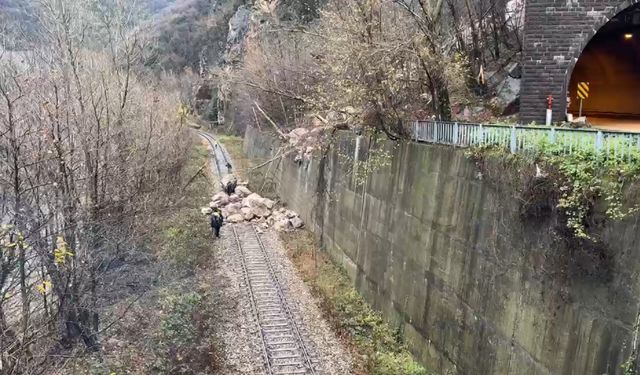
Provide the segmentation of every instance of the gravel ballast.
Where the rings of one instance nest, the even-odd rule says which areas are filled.
[[[216,253],[217,268],[214,272],[220,301],[219,341],[223,346],[223,363],[219,365],[220,374],[265,374],[262,343],[258,326],[252,314],[250,296],[244,280],[240,255],[237,250],[230,225],[248,225],[246,224],[230,224],[223,226],[219,249]],[[275,230],[269,229],[260,235],[271,261],[288,303],[297,320],[303,327],[305,341],[317,362],[316,374],[346,375],[352,373],[352,361],[350,353],[341,343],[324,318],[316,300],[289,259]]]

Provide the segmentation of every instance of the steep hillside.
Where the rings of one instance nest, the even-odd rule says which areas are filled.
[[[0,0],[0,42],[4,48],[15,48],[20,47],[15,40],[21,35],[31,35],[35,32],[37,23],[34,15],[33,5],[31,1],[19,0]]]
[[[140,17],[146,20],[147,35],[151,41],[149,57],[146,61],[146,65],[156,70],[168,70],[178,72],[188,68],[198,72],[203,66],[211,66],[218,63],[225,50],[229,20],[244,0],[144,0],[139,3]],[[37,2],[22,0],[0,0],[0,44],[6,49],[26,49],[25,41],[37,35],[38,24],[37,13]],[[100,0],[105,3],[112,0]]]
[[[520,77],[519,61],[522,43],[523,2],[519,0],[451,0],[438,2],[343,0],[285,0],[274,2],[256,2],[251,8],[244,37],[236,42],[230,24],[228,60],[232,64],[221,75],[222,122],[241,133],[247,124],[263,121],[268,128],[273,122],[288,127],[309,125],[311,121],[370,128],[385,132],[391,138],[407,136],[406,123],[417,118],[435,118],[465,121],[509,121],[518,110]]]
[[[178,71],[188,68],[198,71],[203,67],[214,65],[219,61],[225,49],[228,25],[229,20],[235,12],[238,6],[242,4],[243,0],[183,0],[176,3],[153,20],[148,32],[151,34],[153,42],[151,57],[146,64],[160,69]]]

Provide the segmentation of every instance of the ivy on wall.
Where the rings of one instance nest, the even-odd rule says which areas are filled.
[[[631,198],[638,187],[637,181],[640,177],[640,151],[625,155],[616,155],[610,151],[598,151],[594,149],[581,149],[568,153],[554,145],[541,141],[529,152],[518,154],[512,154],[505,148],[489,146],[477,147],[470,150],[468,154],[480,168],[482,172],[486,172],[488,167],[487,159],[491,159],[509,169],[505,173],[513,173],[516,179],[528,178],[531,182],[527,184],[516,184],[515,188],[517,196],[526,207],[537,206],[552,199],[552,210],[559,212],[566,221],[566,226],[575,237],[581,239],[593,239],[587,224],[591,216],[597,212],[603,214],[606,219],[615,220],[622,220],[638,212],[640,205]]]

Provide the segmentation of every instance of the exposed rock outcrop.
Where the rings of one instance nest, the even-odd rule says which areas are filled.
[[[225,57],[225,64],[233,64],[242,60],[242,56],[244,49],[246,35],[249,29],[251,16],[251,10],[245,5],[241,5],[237,10],[229,22],[229,26],[227,38],[227,45]]]

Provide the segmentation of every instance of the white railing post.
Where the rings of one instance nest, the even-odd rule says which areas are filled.
[[[598,131],[597,133],[596,140],[596,150],[598,151],[602,151],[603,147],[603,135],[602,131]]]
[[[510,140],[510,152],[512,153],[516,153],[517,149],[517,138],[515,125],[511,127]]]
[[[459,131],[458,124],[456,121],[453,126],[453,135],[452,144],[455,146],[459,145],[458,144],[458,133]]]
[[[438,143],[438,126],[437,122],[434,122],[433,142],[436,143]]]
[[[537,145],[534,140],[538,137],[548,140],[550,144],[558,146],[560,151],[566,154],[570,154],[577,150],[594,147],[597,152],[606,153],[607,157],[611,153],[613,157],[631,158],[636,154],[632,152],[634,148],[640,149],[640,136],[636,134],[611,133],[602,130],[590,132],[569,129],[559,130],[554,127],[543,130],[539,128],[532,129],[516,126],[502,127],[490,126],[488,133],[482,124],[461,124],[457,122],[419,121],[413,121],[413,138],[417,142],[427,142],[450,145],[457,147],[466,147],[490,144],[508,148],[511,153],[517,153]],[[544,135],[545,130],[548,134]]]

